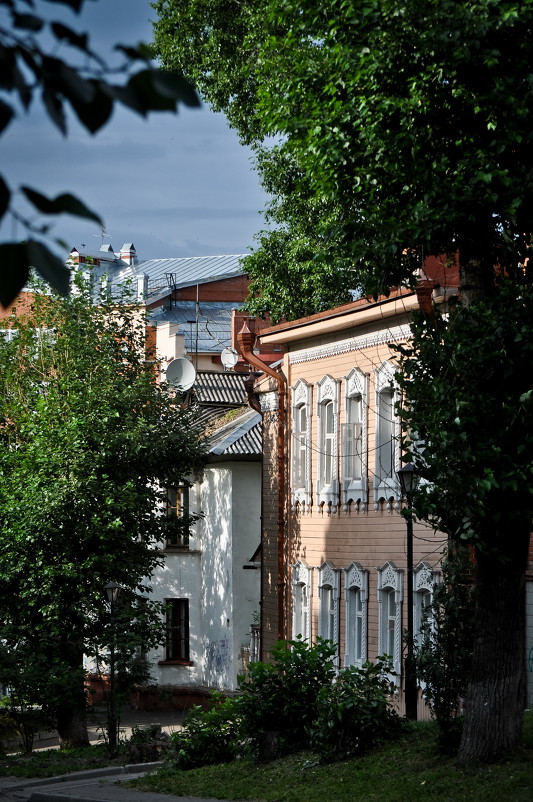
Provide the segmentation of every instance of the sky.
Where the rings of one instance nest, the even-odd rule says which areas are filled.
[[[88,134],[72,116],[66,140],[43,112],[37,96],[28,115],[22,111],[0,137],[0,169],[11,188],[25,184],[50,197],[68,191],[76,195],[105,220],[105,236],[96,224],[65,215],[55,219],[52,235],[64,239],[69,247],[85,245],[87,252],[98,251],[102,243],[111,243],[116,252],[124,242],[133,242],[140,259],[247,253],[253,247],[253,236],[264,227],[263,211],[267,200],[252,166],[250,151],[239,143],[236,133],[230,130],[223,115],[212,113],[205,105],[200,110],[180,106],[178,115],[159,111],[144,119],[124,108],[116,108],[110,121],[95,135]],[[77,31],[90,33],[90,46],[107,59],[115,43],[132,44],[151,41],[153,12],[147,0],[86,0],[80,16],[58,3],[40,1],[36,10],[50,19],[60,20]],[[0,241],[25,239],[26,231],[6,217],[0,225]],[[16,199],[18,209],[26,209],[21,198]],[[70,59],[67,51],[58,55]]]

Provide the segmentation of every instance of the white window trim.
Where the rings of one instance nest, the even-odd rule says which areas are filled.
[[[338,651],[339,633],[339,629],[340,573],[339,569],[335,568],[331,562],[327,561],[320,566],[318,573],[319,609],[319,620],[318,635],[325,639],[332,640],[337,646]],[[329,620],[329,610],[324,610],[323,603],[326,596],[325,591],[331,589],[332,594],[333,616],[333,631],[332,636],[328,631],[329,627],[326,623],[326,616]],[[338,665],[338,653],[335,658],[335,664]]]
[[[396,474],[400,466],[400,423],[398,417],[394,416],[394,435],[396,442],[393,458],[393,475],[381,481],[379,464],[380,458],[380,450],[378,445],[380,437],[380,421],[379,417],[380,403],[380,394],[385,390],[392,390],[392,403],[396,404],[398,396],[398,389],[395,379],[395,368],[390,362],[386,361],[375,371],[375,396],[376,424],[375,439],[376,443],[375,452],[374,499],[374,506],[376,510],[380,501],[385,501],[396,508],[400,502],[401,493]]]
[[[423,612],[421,602],[422,595],[426,592],[430,593],[433,600],[434,585],[440,581],[440,573],[436,571],[428,564],[423,562],[416,567],[413,572],[413,592],[414,596],[413,603],[413,630],[415,647],[421,645],[421,629],[423,622]]]
[[[310,507],[312,500],[311,467],[310,456],[311,430],[311,403],[312,387],[303,380],[298,380],[292,390],[291,423],[291,469],[290,473],[291,479],[291,502],[293,509],[300,505],[304,507]],[[294,478],[295,445],[294,422],[297,408],[305,406],[307,413],[307,420],[306,443],[304,471],[305,475],[303,484],[296,486],[293,484]]]
[[[368,602],[368,572],[359,563],[353,562],[345,569],[345,651],[344,666],[353,665],[359,667],[367,660],[367,624]],[[350,654],[349,641],[349,634],[353,627],[354,623],[351,619],[349,602],[350,592],[355,589],[359,590],[361,602],[361,658],[357,659]]]
[[[292,620],[292,637],[295,638],[299,635],[310,644],[311,640],[311,623],[312,601],[312,569],[305,562],[300,560],[296,564],[292,566],[292,599],[293,603]],[[306,632],[301,632],[301,609],[300,612],[300,621],[297,621],[297,615],[298,611],[296,601],[297,593],[300,593],[302,587],[307,587],[307,620],[305,628]]]
[[[317,503],[320,508],[325,507],[329,514],[335,514],[339,503],[338,454],[339,419],[338,408],[338,381],[327,375],[318,382],[317,389],[317,429],[318,455],[317,488]],[[332,471],[331,484],[322,484],[321,478],[323,474],[325,457],[323,436],[324,416],[324,410],[330,401],[333,405],[333,428]]]
[[[378,608],[378,655],[388,653],[385,646],[386,638],[383,625],[383,605],[384,591],[393,590],[395,595],[396,613],[394,631],[394,654],[392,655],[393,667],[396,673],[395,682],[399,685],[401,673],[402,633],[402,587],[403,571],[399,569],[391,562],[386,562],[378,571],[378,584],[377,588]]]
[[[345,510],[347,513],[350,503],[361,503],[366,506],[368,502],[368,451],[367,447],[368,417],[367,411],[368,377],[357,368],[353,368],[345,379],[345,427],[353,423],[348,418],[349,400],[357,396],[361,396],[361,479],[356,479],[345,475],[345,460],[343,460],[343,489]],[[343,457],[346,457],[346,437],[343,436],[342,441]]]

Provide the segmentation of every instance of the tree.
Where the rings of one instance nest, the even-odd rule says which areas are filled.
[[[531,258],[533,183],[533,132],[529,123],[533,89],[533,2],[490,0],[335,0],[325,5],[308,0],[266,0],[251,4],[206,0],[199,16],[190,0],[158,0],[154,6],[161,16],[156,26],[156,47],[166,66],[182,66],[210,103],[226,111],[231,124],[269,160],[269,149],[297,174],[290,187],[285,169],[276,180],[273,219],[282,224],[283,238],[275,231],[265,234],[250,263],[253,282],[264,306],[274,305],[273,285],[254,273],[254,265],[264,267],[271,242],[275,244],[277,299],[282,299],[298,265],[292,247],[291,231],[300,239],[299,253],[315,254],[304,261],[318,310],[324,300],[322,274],[314,270],[336,251],[345,285],[374,295],[401,284],[413,286],[427,254],[459,259],[461,294],[456,316],[413,347],[432,378],[447,358],[447,391],[432,399],[433,417],[417,420],[430,408],[413,402],[412,430],[427,431],[429,444],[419,465],[448,505],[432,518],[453,538],[473,545],[476,561],[476,628],[472,680],[467,694],[466,723],[459,755],[462,763],[488,758],[518,743],[523,705],[523,582],[531,516],[529,429],[519,435],[515,420],[530,396],[519,352],[529,350],[532,334],[529,320],[509,333],[530,307]],[[490,365],[480,363],[486,333],[496,351],[505,380],[485,382]],[[303,191],[326,211],[318,237],[306,225]],[[450,450],[448,440],[435,439],[447,453],[438,455],[431,438],[439,430],[451,434],[453,471],[445,467]],[[240,40],[237,59],[230,66],[226,48],[231,45],[234,21]],[[502,457],[488,462],[492,475],[485,475],[484,459],[495,447]],[[487,631],[495,621],[513,621],[513,636],[509,639],[509,625]],[[509,475],[514,465],[521,472],[514,491]],[[450,424],[450,408],[460,421],[457,432]],[[422,374],[413,373],[420,380],[405,387],[421,388]],[[503,367],[497,342],[508,359]],[[467,419],[456,406],[466,403]],[[297,312],[295,305],[286,307],[289,316]],[[301,247],[303,230],[309,247]]]
[[[145,117],[151,111],[176,111],[178,101],[190,106],[199,106],[198,97],[186,79],[180,73],[155,69],[151,63],[149,47],[141,45],[134,47],[119,44],[115,47],[124,57],[123,64],[112,68],[90,45],[87,34],[80,34],[62,22],[45,20],[35,9],[35,0],[0,0],[0,6],[5,6],[10,19],[10,26],[0,26],[0,89],[14,97],[11,101],[0,99],[0,134],[14,121],[17,104],[26,113],[30,108],[39,89],[42,103],[51,122],[66,136],[67,132],[66,106],[70,108],[87,131],[94,134],[109,120],[116,102]],[[0,243],[0,256],[3,272],[0,288],[0,304],[8,307],[28,280],[30,265],[60,293],[67,294],[69,287],[69,274],[63,262],[50,249],[45,241],[49,234],[49,227],[23,217],[13,204],[13,192],[0,174],[0,220],[6,213],[22,224],[28,235],[27,241]],[[65,193],[51,199],[31,187],[23,186],[20,191],[39,214],[47,216],[66,213],[86,218],[103,225],[99,215],[70,193]],[[57,44],[83,57],[79,65],[56,56]],[[49,0],[69,7],[76,13],[80,12],[85,0]],[[127,77],[127,83],[113,84],[108,79],[115,74]],[[67,245],[58,238],[54,243],[66,251]],[[46,36],[51,36],[52,45],[46,46]],[[132,68],[140,62],[143,67],[136,71]]]
[[[26,675],[39,676],[30,702],[41,704],[54,715],[63,745],[79,745],[87,742],[83,658],[110,644],[110,625],[104,586],[112,579],[123,591],[116,624],[117,648],[123,654],[136,644],[150,647],[159,636],[159,607],[148,599],[150,577],[162,558],[158,544],[164,541],[169,526],[189,526],[192,519],[177,521],[165,516],[166,488],[184,482],[201,462],[202,448],[190,412],[155,379],[156,361],[145,349],[145,321],[138,307],[108,300],[97,307],[90,302],[90,290],[82,286],[73,297],[62,299],[36,293],[31,320],[15,319],[16,335],[0,338],[0,469],[2,476],[0,491],[0,642],[23,663]]]

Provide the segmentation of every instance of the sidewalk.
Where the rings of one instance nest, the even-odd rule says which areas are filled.
[[[83,771],[59,777],[47,778],[22,779],[14,777],[0,777],[0,802],[19,802],[24,799],[33,802],[218,802],[218,800],[192,797],[179,797],[172,795],[138,791],[125,787],[121,784],[158,768],[160,763],[123,766],[113,766]],[[121,738],[129,738],[133,727],[145,728],[154,725],[160,725],[164,731],[170,734],[181,727],[185,713],[176,710],[148,712],[132,710],[128,708],[121,711]],[[47,733],[35,744],[38,749],[54,748],[58,746],[57,733]],[[97,724],[92,724],[89,728],[90,743],[98,743],[103,736]]]

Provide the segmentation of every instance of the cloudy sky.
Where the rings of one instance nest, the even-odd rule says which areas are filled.
[[[262,214],[266,200],[251,165],[250,152],[239,144],[236,134],[229,129],[223,116],[213,114],[205,106],[199,110],[181,107],[178,115],[154,113],[146,121],[125,109],[116,109],[109,123],[93,137],[72,119],[66,141],[47,119],[37,98],[29,115],[21,113],[0,138],[1,170],[11,187],[26,184],[51,197],[66,191],[73,192],[104,218],[107,236],[103,240],[118,250],[123,242],[133,242],[141,259],[147,258],[246,253],[253,244],[253,236],[264,226]],[[79,17],[59,4],[40,2],[38,11],[53,19],[60,19],[78,31],[90,33],[92,47],[105,57],[110,56],[114,43],[133,44],[150,40],[154,15],[148,0],[87,0]],[[78,218],[63,216],[55,223],[53,234],[65,240],[70,246],[85,244],[87,249],[98,250],[102,240],[99,228]],[[25,238],[24,228],[5,218],[0,228],[0,241]]]

